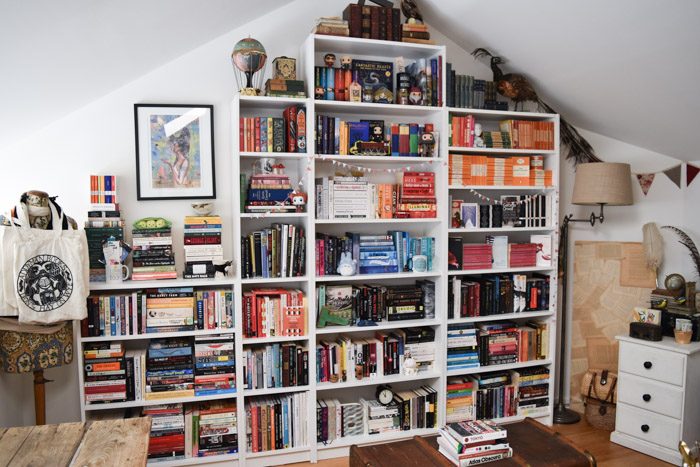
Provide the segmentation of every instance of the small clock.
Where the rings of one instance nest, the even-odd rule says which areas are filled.
[[[394,395],[393,391],[392,391],[390,386],[386,385],[379,385],[376,390],[376,397],[379,402],[383,405],[389,405],[393,401]]]

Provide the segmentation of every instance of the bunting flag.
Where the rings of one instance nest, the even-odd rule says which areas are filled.
[[[664,175],[665,174],[679,189],[681,185],[681,171],[682,163],[676,166],[663,171]]]
[[[690,185],[693,181],[700,171],[700,167],[697,167],[689,163],[686,163],[686,180],[687,178],[686,186],[690,186]]]
[[[637,179],[644,194],[646,196],[654,180],[655,173],[648,173],[646,174],[636,174]]]

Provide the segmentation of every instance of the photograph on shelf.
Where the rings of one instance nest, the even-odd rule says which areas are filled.
[[[137,200],[179,199],[212,199],[216,197],[215,176],[213,105],[148,104],[134,104],[136,151]]]

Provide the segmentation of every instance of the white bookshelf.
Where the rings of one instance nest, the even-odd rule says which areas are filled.
[[[438,433],[436,429],[423,429],[376,435],[366,435],[337,439],[328,444],[316,443],[316,400],[337,397],[351,403],[380,384],[397,384],[401,389],[430,385],[438,391],[438,426],[444,425],[446,377],[546,365],[550,368],[550,403],[540,421],[551,423],[555,367],[552,359],[556,340],[557,267],[555,254],[550,268],[516,268],[461,271],[447,271],[448,237],[481,238],[487,234],[508,234],[551,233],[554,253],[558,243],[558,187],[502,186],[448,186],[448,153],[499,155],[545,155],[546,168],[552,169],[555,185],[559,178],[558,116],[549,114],[386,104],[358,103],[291,98],[236,96],[231,103],[231,173],[226,175],[224,186],[229,188],[233,206],[231,231],[235,277],[216,280],[183,280],[126,282],[118,287],[104,284],[92,284],[93,292],[116,291],[126,292],[157,287],[231,288],[234,293],[235,329],[207,330],[175,333],[128,336],[77,338],[81,348],[83,343],[120,340],[130,345],[143,345],[152,338],[194,336],[234,332],[237,358],[247,346],[285,342],[306,344],[309,354],[309,384],[305,386],[243,390],[242,360],[237,360],[236,375],[238,392],[231,394],[164,400],[85,405],[83,392],[82,351],[77,353],[81,393],[81,411],[84,421],[92,412],[121,408],[135,408],[169,402],[193,402],[221,399],[236,400],[238,414],[239,453],[235,454],[159,462],[160,466],[207,464],[259,466],[318,460],[347,455],[350,444],[371,444]],[[315,219],[314,179],[333,170],[332,160],[368,167],[435,171],[438,219]],[[415,376],[395,375],[336,383],[316,383],[316,343],[337,335],[363,335],[380,331],[429,325],[436,330],[437,355],[433,369]],[[363,233],[378,233],[398,229],[436,238],[433,270],[421,273],[408,272],[348,276],[319,276],[315,274],[314,241],[317,232],[338,233],[351,229]],[[431,319],[381,322],[374,326],[338,326],[316,327],[315,289],[319,284],[356,284],[360,283],[407,284],[427,279],[435,282],[436,317]],[[549,359],[447,372],[446,361],[447,324],[511,320],[545,320],[550,324]],[[439,134],[439,150],[435,157],[348,156],[317,154],[314,135],[316,114],[339,116],[344,119],[380,119],[392,122],[433,123]],[[450,277],[515,272],[536,272],[550,275],[550,305],[548,310],[469,318],[447,319],[448,286]],[[456,229],[450,227],[449,195],[468,195],[471,190],[495,195],[548,193],[554,197],[553,211],[546,227]],[[448,146],[448,119],[450,113],[461,115],[472,114],[479,121],[511,118],[554,121],[556,138],[554,151],[461,148]],[[297,277],[271,278],[241,278],[241,236],[276,222],[290,223],[304,227],[306,238],[306,275]],[[307,424],[307,445],[287,449],[255,453],[247,452],[245,405],[250,398],[283,396],[295,393],[306,394],[308,411],[303,417]],[[297,337],[243,338],[241,304],[242,292],[258,287],[300,288],[307,296],[308,335]],[[401,56],[407,59],[442,57],[443,68],[447,62],[445,46],[391,42],[343,37],[310,35],[301,46],[296,75],[307,82],[307,95],[313,96],[314,68],[327,52],[363,59],[389,61]],[[303,190],[308,193],[307,213],[242,213],[240,172],[250,174],[254,163],[261,158],[274,158],[284,163],[293,183],[303,177]],[[306,109],[307,153],[241,152],[239,146],[239,117],[277,115],[288,105],[304,105]],[[502,422],[517,421],[523,417],[510,417]],[[367,176],[372,180],[380,176],[374,171]],[[443,75],[442,90],[447,87]]]

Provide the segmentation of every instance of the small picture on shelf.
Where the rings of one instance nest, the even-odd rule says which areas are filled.
[[[460,207],[461,211],[461,222],[463,227],[468,228],[476,228],[479,226],[478,219],[478,204],[474,203],[461,203]]]

